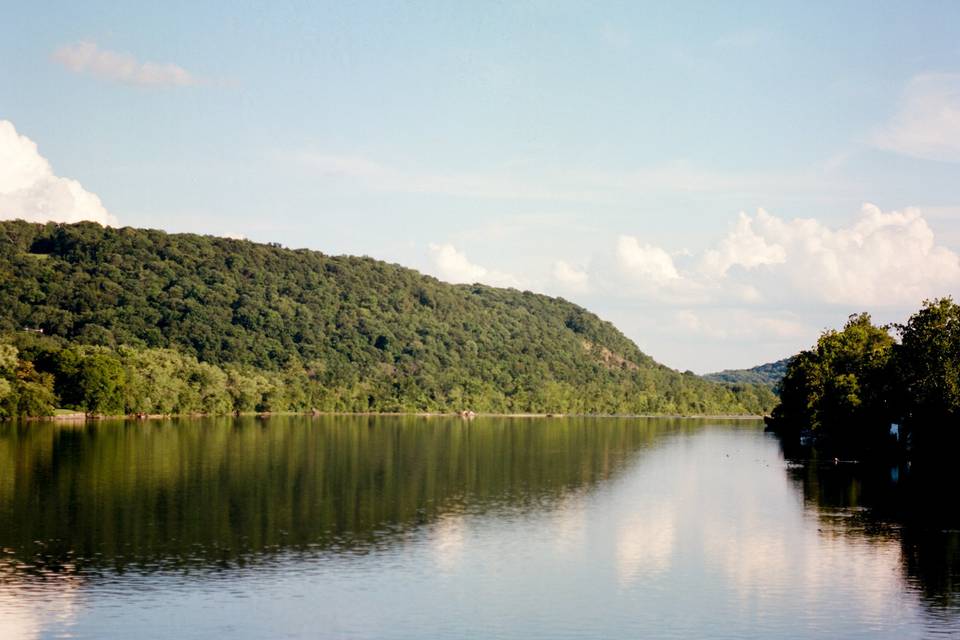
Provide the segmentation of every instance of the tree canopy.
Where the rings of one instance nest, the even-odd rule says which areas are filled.
[[[959,431],[957,425],[960,414],[960,308],[950,297],[929,301],[904,324],[877,327],[866,313],[851,316],[842,330],[824,332],[813,349],[803,351],[790,360],[781,385],[781,402],[773,411],[769,423],[774,430],[793,436],[806,430],[825,446],[839,452],[859,454],[876,452],[889,447],[891,426],[896,423],[901,443],[915,456],[924,456],[956,449]]]
[[[960,442],[960,316],[960,306],[947,297],[927,303],[904,324],[896,327],[902,341],[897,345],[894,377],[897,382],[897,411],[915,448],[929,455],[954,455]]]

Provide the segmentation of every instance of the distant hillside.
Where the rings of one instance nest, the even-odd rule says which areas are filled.
[[[93,223],[47,224],[0,221],[0,333],[40,370],[54,375],[60,403],[89,409],[92,405],[71,385],[88,379],[80,366],[98,352],[96,368],[115,370],[110,407],[133,411],[148,390],[151,400],[136,411],[181,410],[195,406],[270,409],[307,409],[365,411],[439,411],[469,408],[480,411],[539,411],[589,413],[766,413],[775,398],[763,387],[719,384],[657,364],[611,324],[563,299],[480,285],[450,285],[406,268],[364,257],[334,256],[241,240],[128,228],[105,228]],[[188,369],[192,387],[176,392],[176,401],[159,402],[158,383],[142,382],[146,391],[132,391],[132,381],[183,378]],[[169,359],[173,364],[144,378],[144,368]]]
[[[786,372],[788,364],[791,358],[786,358],[778,361],[757,366],[749,369],[729,370],[706,374],[704,378],[717,382],[732,384],[740,383],[765,385],[772,389],[776,389]]]

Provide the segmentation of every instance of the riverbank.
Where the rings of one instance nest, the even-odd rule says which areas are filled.
[[[477,418],[523,418],[530,419],[577,418],[652,419],[656,418],[687,419],[748,420],[762,421],[764,416],[745,414],[573,414],[551,413],[474,413],[466,414],[458,412],[445,413],[433,412],[332,412],[308,411],[306,412],[246,412],[223,414],[190,413],[182,414],[97,415],[89,415],[79,412],[55,414],[51,416],[24,417],[19,420],[27,422],[49,421],[78,422],[112,420],[145,421],[180,419],[220,418],[229,417],[252,417],[264,419],[282,416],[305,416],[314,417],[347,416],[446,418],[459,418],[465,420],[471,420]]]

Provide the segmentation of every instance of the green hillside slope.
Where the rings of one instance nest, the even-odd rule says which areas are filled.
[[[702,377],[712,381],[735,384],[739,383],[764,385],[774,389],[778,387],[785,374],[791,358],[786,358],[781,360],[756,366],[749,369],[734,369],[713,373],[706,374]]]
[[[772,396],[756,386],[718,384],[656,364],[610,323],[563,299],[478,285],[450,285],[406,268],[367,258],[337,256],[231,239],[128,228],[105,228],[93,223],[41,225],[8,220],[0,223],[0,330],[39,371],[53,374],[60,403],[90,409],[75,386],[85,380],[81,364],[99,353],[96,368],[112,368],[117,387],[111,406],[125,411],[188,410],[189,400],[139,407],[132,381],[159,360],[172,360],[164,376],[223,377],[225,400],[203,407],[275,410],[432,411],[471,408],[480,411],[539,411],[593,413],[764,413],[773,403]],[[42,337],[25,329],[43,329]]]

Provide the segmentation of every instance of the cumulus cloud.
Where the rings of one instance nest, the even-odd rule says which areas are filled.
[[[874,136],[874,143],[881,148],[920,158],[960,163],[960,74],[926,73],[914,77],[907,86],[898,111],[890,122]]]
[[[95,42],[84,41],[63,46],[53,51],[52,58],[72,72],[89,74],[99,78],[125,84],[160,87],[169,86],[190,86],[199,84],[199,79],[191,73],[178,65],[169,63],[140,62],[130,54],[101,49]]]
[[[932,230],[918,209],[884,212],[872,204],[865,204],[851,225],[834,230],[813,219],[784,220],[760,210],[754,219],[758,234],[768,246],[782,248],[785,260],[771,268],[781,289],[830,303],[872,305],[918,304],[923,298],[956,292],[960,283],[960,256],[937,243]]]
[[[674,280],[678,280],[680,276],[669,253],[658,247],[648,244],[641,244],[636,237],[623,235],[617,239],[616,254],[618,263],[624,272],[640,281],[656,284],[661,284]]]
[[[452,283],[480,283],[494,286],[519,288],[520,284],[517,278],[507,273],[489,269],[470,262],[466,255],[451,244],[435,244],[431,243],[429,247],[434,267],[439,278]]]
[[[629,235],[621,235],[617,239],[612,252],[594,261],[595,268],[588,273],[594,290],[611,296],[645,302],[654,301],[667,304],[701,304],[708,300],[711,291],[704,289],[702,280],[693,277],[678,265],[675,258],[687,259],[682,253],[673,254],[662,248]]]
[[[741,211],[734,230],[721,240],[716,247],[705,252],[701,268],[706,275],[723,277],[732,266],[739,266],[750,269],[767,264],[780,264],[786,261],[786,251],[781,245],[769,243],[766,238],[756,233],[753,228],[753,220]]]
[[[86,190],[78,181],[54,175],[51,165],[38,151],[36,144],[26,136],[18,134],[13,124],[6,120],[0,120],[0,217],[7,219],[20,218],[35,222],[57,221],[64,222],[90,220],[106,225],[115,225],[118,221],[106,209],[97,195]]]
[[[754,217],[741,213],[733,229],[701,253],[690,258],[690,268],[680,268],[665,249],[640,242],[633,236],[620,236],[615,247],[618,271],[605,279],[606,290],[635,296],[638,290],[623,286],[625,282],[644,285],[638,291],[660,301],[679,302],[681,292],[687,303],[776,303],[787,305],[798,303],[822,303],[859,306],[915,306],[925,298],[960,293],[960,256],[937,242],[932,230],[918,209],[884,212],[873,204],[865,204],[855,219],[845,227],[833,228],[815,219],[783,219],[760,209]]]
[[[578,269],[562,260],[554,262],[552,274],[555,281],[559,284],[561,288],[578,293],[584,293],[589,290],[589,275],[587,271]]]
[[[960,296],[960,255],[940,242],[920,210],[883,211],[874,204],[865,204],[846,224],[830,225],[813,218],[782,218],[761,209],[752,215],[740,213],[728,231],[697,252],[675,252],[632,235],[620,235],[607,250],[594,253],[587,266],[576,266],[559,255],[546,264],[540,279],[524,280],[524,287],[538,283],[562,295],[590,295],[602,300],[617,300],[634,305],[659,305],[674,309],[743,308],[756,310],[839,307],[849,310],[911,309],[925,299],[947,295]],[[435,273],[452,282],[481,282],[497,286],[521,287],[515,276],[472,262],[452,244],[429,245]],[[786,323],[778,319],[740,324],[770,336],[796,337],[802,328],[790,318]],[[673,318],[691,329],[704,328],[681,317]],[[724,331],[734,336],[736,326]]]

